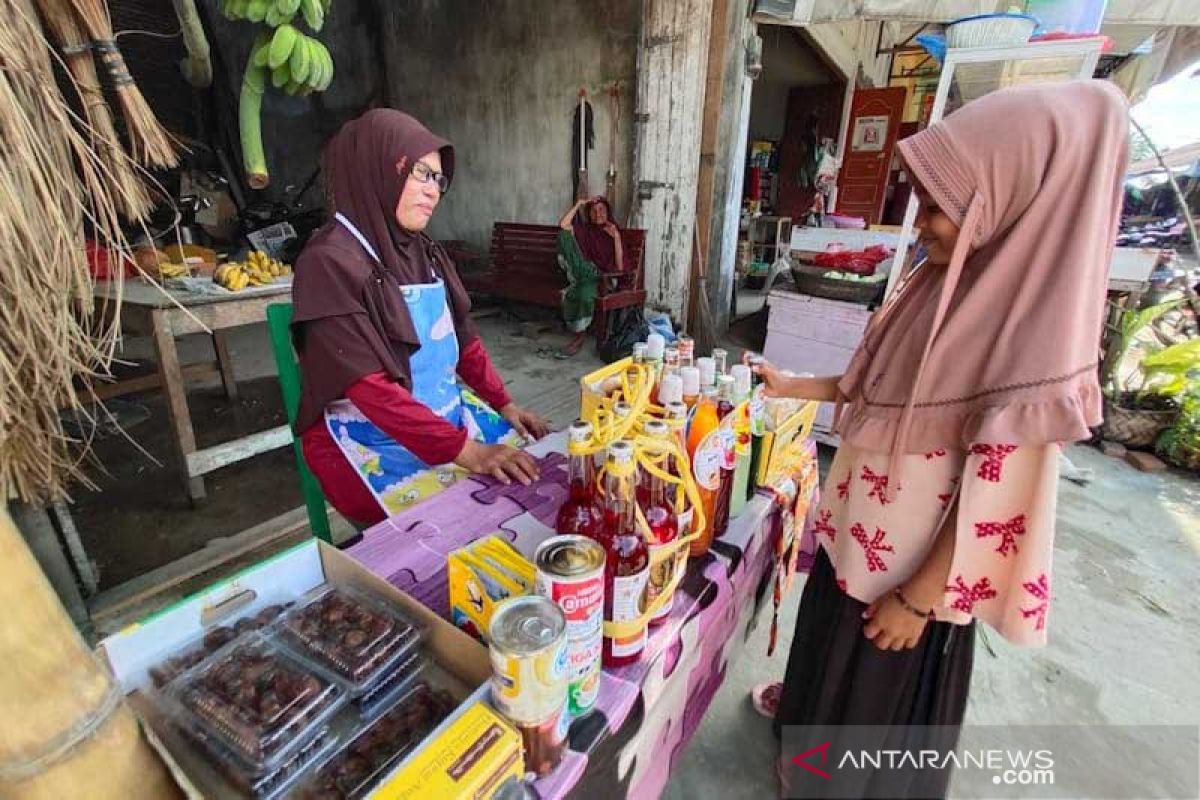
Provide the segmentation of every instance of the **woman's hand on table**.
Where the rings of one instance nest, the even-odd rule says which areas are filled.
[[[535,413],[521,407],[514,403],[510,403],[499,411],[500,415],[513,426],[516,431],[527,440],[540,440],[549,433],[549,427],[545,420]]]
[[[468,438],[454,463],[474,474],[489,475],[504,484],[510,484],[515,480],[527,486],[538,479],[539,471],[535,459],[526,452],[505,445],[480,443]]]

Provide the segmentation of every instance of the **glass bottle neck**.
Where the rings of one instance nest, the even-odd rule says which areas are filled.
[[[595,468],[592,456],[588,455],[574,455],[569,458],[568,471],[571,498],[575,500],[584,500],[593,499],[595,492]]]
[[[605,483],[606,511],[611,523],[618,533],[633,530],[635,517],[634,510],[634,501],[632,493],[636,476],[632,476],[625,482],[613,474],[607,474]]]

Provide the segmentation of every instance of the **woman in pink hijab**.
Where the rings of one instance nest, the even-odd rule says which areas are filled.
[[[893,726],[876,741],[853,741],[853,747],[953,747],[956,735],[932,742],[905,730],[908,725],[959,726],[966,709],[977,618],[1017,645],[1041,646],[1046,640],[1053,586],[1052,562],[1059,443],[1085,439],[1102,418],[1098,368],[1108,267],[1117,230],[1128,139],[1127,108],[1121,92],[1105,81],[1081,81],[1001,90],[977,100],[898,145],[921,205],[917,223],[926,257],[872,321],[845,375],[828,378],[788,378],[766,366],[762,371],[770,393],[838,403],[841,440],[815,519],[820,553],[805,586],[784,684],[755,692],[760,706],[773,706],[776,731],[785,726]],[[943,797],[950,771],[830,771],[836,785],[790,766],[794,753],[784,753],[780,770],[791,795]],[[834,732],[829,764],[842,734]]]

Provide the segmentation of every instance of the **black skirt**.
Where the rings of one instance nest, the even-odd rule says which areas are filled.
[[[828,554],[821,548],[804,588],[774,728],[778,736],[782,731],[784,747],[798,747],[783,726],[878,726],[878,732],[856,728],[852,747],[859,750],[864,737],[879,736],[872,744],[882,749],[953,748],[965,712],[973,661],[975,624],[929,623],[916,647],[901,651],[882,651],[864,637],[862,613],[867,605],[840,591]],[[917,770],[900,776],[890,771],[886,777],[856,770],[851,774],[833,774],[833,782],[852,782],[855,788],[785,778],[785,797],[822,796],[822,791],[833,796],[886,797],[944,797],[950,776],[949,770]],[[781,767],[788,765],[803,749],[794,753],[782,752]],[[940,726],[937,731],[908,731],[906,726]]]

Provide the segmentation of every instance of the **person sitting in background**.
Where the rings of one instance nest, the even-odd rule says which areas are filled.
[[[568,286],[563,295],[563,315],[567,330],[575,335],[562,351],[568,356],[575,356],[582,347],[593,317],[601,274],[622,271],[624,263],[620,229],[613,220],[611,205],[604,196],[579,200],[564,214],[559,223],[561,230],[558,237],[558,261],[568,280]]]

